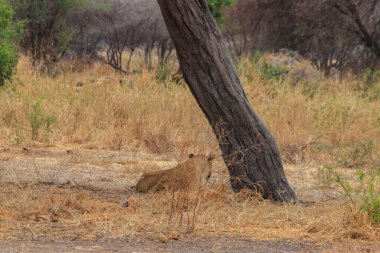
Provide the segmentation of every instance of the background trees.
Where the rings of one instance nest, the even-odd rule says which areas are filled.
[[[276,51],[283,47],[298,51],[304,56],[310,59],[315,67],[322,71],[329,76],[332,69],[342,72],[346,70],[360,71],[379,62],[380,22],[380,2],[375,0],[330,0],[324,1],[302,0],[298,1],[292,0],[288,1],[270,0],[237,0],[235,5],[227,11],[227,33],[234,46],[235,50],[239,55],[243,53],[251,53],[257,50],[264,50]]]
[[[155,48],[160,64],[165,63],[173,50],[173,46],[168,34],[156,1],[152,0],[79,0],[16,0],[11,2],[15,10],[15,18],[24,23],[25,31],[22,37],[21,46],[23,52],[31,57],[34,65],[43,64],[50,66],[55,64],[64,57],[86,58],[100,60],[108,64],[118,71],[126,73],[129,71],[129,63],[137,48],[142,48],[144,52],[144,62],[150,69],[152,65],[152,54]],[[123,56],[128,52],[128,58],[125,62]]]
[[[303,57],[309,59],[314,67],[321,71],[327,76],[337,72],[343,74],[348,71],[358,75],[367,69],[374,69],[380,65],[380,2],[375,0],[328,0],[324,1],[302,0],[207,0],[212,14],[221,25],[224,38],[234,55],[254,54],[258,51],[277,51],[282,48],[298,51]],[[152,54],[156,54],[160,66],[166,63],[172,54],[174,47],[164,23],[161,13],[155,0],[15,0],[10,2],[15,11],[14,19],[23,22],[25,30],[20,45],[23,52],[31,57],[34,65],[43,64],[50,66],[56,64],[61,58],[85,58],[89,60],[99,60],[108,64],[118,71],[125,73],[129,72],[131,59],[138,51],[142,64],[149,69],[153,68]]]
[[[156,49],[158,60],[158,64],[164,64],[173,50],[173,46],[160,12],[156,1],[146,0],[133,0],[129,1],[113,0],[108,2],[110,9],[99,12],[92,25],[97,28],[97,36],[103,43],[106,54],[105,57],[100,54],[100,49],[96,55],[97,58],[106,62],[115,69],[125,73],[129,72],[131,58],[137,49],[140,48],[144,50],[144,63],[148,68],[152,68],[152,55],[153,49]],[[129,52],[127,63],[123,65],[123,56],[125,52]]]
[[[81,4],[81,1],[69,0],[13,0],[12,5],[16,14],[15,16],[17,20],[22,21],[24,25],[24,31],[21,42],[21,46],[24,52],[31,57],[33,64],[43,62],[48,65],[56,63],[66,52],[70,44],[71,36],[73,32],[70,26],[67,25],[67,18],[70,12]]]
[[[97,21],[100,35],[103,39],[106,47],[106,52],[105,61],[115,69],[122,72],[127,73],[129,69],[130,61],[136,48],[140,45],[142,38],[140,32],[141,27],[145,20],[140,17],[141,13],[135,8],[135,4],[131,2],[124,3],[123,1],[115,0],[110,2],[110,11],[103,11],[99,16]],[[124,70],[123,61],[123,55],[126,50],[130,50],[130,53],[127,65]],[[103,60],[103,55],[96,54],[99,59]]]

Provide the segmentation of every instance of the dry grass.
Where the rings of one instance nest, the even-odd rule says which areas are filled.
[[[199,205],[188,205],[189,210],[185,211],[182,223],[173,215],[172,204],[173,198],[171,193],[158,193],[131,197],[129,208],[122,209],[118,208],[117,198],[106,198],[97,192],[84,189],[73,189],[69,187],[63,187],[40,185],[22,185],[18,187],[7,185],[7,196],[1,196],[0,222],[0,237],[5,238],[32,239],[48,237],[72,239],[76,238],[87,239],[108,239],[142,235],[163,236],[180,236],[188,231],[188,219],[191,223],[196,213],[196,224],[195,235],[216,237],[221,236],[228,236],[250,238],[262,240],[283,240],[308,241],[322,243],[342,241],[359,241],[376,242],[380,237],[380,228],[370,224],[368,218],[358,213],[347,213],[349,209],[343,202],[320,203],[307,206],[291,205],[279,205],[242,193],[234,195],[227,190],[220,188],[209,189],[203,194]],[[191,195],[192,201],[197,197]],[[197,208],[195,214],[193,208]],[[172,221],[177,219],[176,224]]]
[[[65,72],[56,78],[42,76],[33,71],[27,59],[21,58],[14,83],[0,90],[0,145],[31,146],[34,138],[34,145],[68,146],[79,149],[137,150],[157,154],[170,154],[180,158],[189,153],[218,153],[218,146],[211,129],[187,88],[168,81],[158,83],[154,72],[143,71],[140,75],[121,76],[104,66],[96,64],[82,72]],[[368,90],[360,90],[361,85],[355,78],[342,81],[328,80],[294,86],[287,82],[271,81],[262,76],[259,69],[244,58],[238,66],[242,82],[255,111],[260,115],[269,127],[279,144],[287,162],[337,163],[342,154],[359,152],[354,148],[373,143],[362,158],[362,166],[368,169],[373,168],[379,160],[380,122],[380,99],[373,98],[380,95],[380,82]],[[119,210],[120,192],[106,198],[100,192],[66,186],[20,185],[2,185],[0,200],[0,237],[21,238],[51,237],[92,239],[101,238],[117,238],[129,235],[147,234],[176,236],[186,232],[186,221],[180,225],[170,226],[173,198],[172,193],[152,194],[131,197],[130,208]],[[195,234],[203,236],[231,236],[270,240],[301,240],[317,242],[357,241],[376,242],[380,237],[379,226],[371,223],[368,217],[354,208],[350,209],[343,200],[320,202],[306,206],[298,205],[277,205],[246,193],[234,194],[230,192],[227,182],[220,182],[204,193],[200,204],[192,205],[198,207]],[[33,139],[29,116],[36,112],[36,102],[41,125]],[[50,117],[54,119],[51,127],[46,127],[45,120]],[[88,164],[105,165],[102,160],[94,160]],[[79,159],[70,161],[73,164],[85,162]],[[83,83],[83,88],[76,87],[79,82]]]
[[[33,106],[38,102],[43,115],[54,119],[53,124],[46,130],[42,120],[36,141],[58,145],[77,145],[84,148],[105,149],[115,150],[136,148],[155,153],[169,153],[176,154],[217,152],[217,143],[208,124],[187,88],[169,82],[157,83],[154,72],[144,72],[139,75],[120,76],[103,65],[96,64],[85,72],[65,72],[57,78],[43,77],[32,71],[28,60],[23,58],[19,64],[14,86],[8,86],[0,92],[0,112],[2,116],[0,136],[2,144],[29,145],[32,141],[32,130],[27,116],[34,112]],[[359,81],[351,80],[340,83],[331,79],[316,83],[300,84],[294,87],[286,82],[267,81],[248,60],[243,60],[239,66],[240,76],[255,110],[269,126],[285,155],[289,154],[299,160],[310,158],[319,160],[330,159],[337,155],[339,149],[367,143],[374,143],[376,148],[371,150],[372,159],[376,159],[379,152],[380,126],[379,114],[380,108],[380,101],[366,96],[361,91],[357,91]],[[75,88],[79,81],[84,84],[80,91]],[[380,85],[378,82],[372,90],[374,95]]]
[[[216,143],[207,143],[211,136],[211,132],[195,103],[185,88],[173,85],[169,88],[157,84],[153,73],[144,72],[140,75],[127,77],[127,84],[121,86],[118,81],[125,78],[100,65],[95,65],[93,69],[85,73],[75,73],[65,74],[56,79],[48,78],[42,78],[30,70],[29,62],[24,59],[20,64],[17,77],[18,83],[11,91],[1,93],[1,115],[4,115],[1,135],[5,143],[27,144],[31,142],[31,128],[27,118],[27,114],[33,112],[32,105],[40,100],[40,107],[44,114],[55,118],[51,133],[47,134],[41,125],[38,141],[57,144],[76,144],[86,148],[127,149],[144,147],[154,152],[175,152],[182,153],[190,150],[199,151],[203,148],[212,146]],[[77,82],[83,82],[85,87],[79,92],[75,91]],[[203,128],[195,137],[193,130]]]
[[[6,171],[13,174],[26,173],[24,169],[37,170],[44,175],[50,167],[55,167],[58,172],[66,167],[58,167],[65,164],[72,166],[72,156],[81,157],[75,163],[79,166],[65,169],[73,172],[71,180],[80,184],[54,183],[46,185],[44,178],[26,183],[32,174],[22,175],[13,183],[0,183],[0,238],[28,240],[42,238],[79,239],[93,240],[102,239],[121,239],[127,237],[151,237],[166,242],[192,232],[194,236],[216,238],[225,237],[280,241],[309,242],[321,244],[332,243],[342,243],[372,245],[380,239],[380,228],[378,224],[373,224],[366,213],[352,207],[342,198],[337,197],[334,189],[327,185],[320,189],[323,176],[316,176],[319,172],[315,169],[304,166],[286,166],[286,171],[290,180],[302,199],[317,201],[303,205],[281,205],[266,201],[249,191],[243,191],[237,194],[231,192],[226,171],[219,160],[213,168],[214,172],[209,189],[198,194],[173,193],[169,192],[129,196],[129,208],[119,208],[119,204],[128,190],[121,188],[114,188],[117,178],[126,178],[128,182],[147,170],[157,169],[156,163],[170,162],[161,158],[149,164],[138,154],[134,163],[131,156],[126,159],[126,168],[116,170],[118,159],[113,158],[117,152],[110,152],[104,157],[99,157],[107,151],[81,151],[75,150],[73,155],[57,150],[49,155],[44,151],[52,148],[46,148],[38,153],[33,150],[34,154],[20,154],[10,150],[4,157],[9,164],[16,164],[33,156],[35,162],[30,161],[26,164]],[[80,177],[86,178],[90,175],[102,182],[104,168],[115,171],[113,176],[108,175],[106,185],[100,188],[86,185]],[[327,198],[317,197],[322,192],[328,194]],[[85,165],[87,172],[76,171]]]

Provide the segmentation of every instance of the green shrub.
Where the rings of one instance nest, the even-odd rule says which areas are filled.
[[[264,61],[260,66],[262,76],[267,80],[280,80],[280,79],[285,76],[283,75],[287,72],[285,68],[283,67],[278,67],[274,66],[270,63],[266,61]]]
[[[6,80],[10,79],[13,73],[16,66],[18,60],[18,56],[17,49],[15,43],[17,36],[19,28],[19,24],[16,24],[12,21],[13,13],[11,9],[7,4],[5,0],[0,0],[0,87],[4,84]]]
[[[361,185],[360,187],[361,191],[362,202],[361,207],[363,210],[368,212],[372,220],[376,222],[380,223],[380,188],[379,190],[380,184],[380,168],[378,168],[369,173],[361,172],[359,174],[359,178]]]
[[[10,79],[13,73],[18,60],[17,53],[13,46],[5,43],[4,44],[0,44],[0,86],[4,85],[5,81]]]
[[[234,1],[232,0],[208,0],[208,5],[210,9],[211,13],[214,17],[219,23],[223,23],[223,17],[222,13],[224,8],[232,5]]]
[[[257,74],[264,78],[266,80],[271,80],[276,81],[283,80],[283,78],[287,73],[288,71],[286,67],[280,66],[274,66],[269,62],[266,60],[262,60],[263,55],[263,51],[258,50],[253,54],[249,55],[249,62],[252,66],[252,67],[256,69],[258,73]]]
[[[57,118],[53,115],[49,115],[44,112],[41,107],[41,103],[42,99],[41,97],[39,100],[33,102],[31,106],[31,111],[27,113],[26,112],[26,117],[30,125],[31,131],[31,137],[33,142],[38,139],[40,131],[40,130],[43,126],[45,130],[45,138],[47,138],[52,129],[51,130],[52,124],[54,124]]]
[[[171,73],[170,70],[166,64],[161,64],[157,67],[156,74],[156,79],[159,83],[163,83],[163,82],[167,81],[170,76]]]
[[[328,166],[324,169],[330,174],[344,194],[344,196],[348,198],[350,203],[354,206],[358,206],[362,211],[367,213],[373,222],[380,223],[380,168],[372,170],[368,172],[361,171],[357,174],[357,178],[359,183],[350,180],[342,174],[338,172],[333,168]]]

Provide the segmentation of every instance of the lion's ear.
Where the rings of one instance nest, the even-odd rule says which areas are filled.
[[[194,154],[190,154],[189,157],[190,159],[194,157]]]
[[[211,161],[216,158],[212,155],[211,154],[208,158],[208,161]]]

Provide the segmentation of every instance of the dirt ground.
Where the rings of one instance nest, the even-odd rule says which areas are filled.
[[[28,241],[6,241],[0,242],[0,252],[4,253],[23,252],[38,252],[42,253],[59,252],[144,252],[181,252],[185,253],[202,252],[212,252],[216,253],[221,252],[231,253],[250,252],[265,253],[310,252],[317,252],[324,247],[317,247],[313,245],[289,243],[290,242],[270,242],[227,239],[226,238],[214,239],[200,239],[188,238],[168,243],[164,243],[153,239],[129,238],[124,240],[102,241],[93,242],[85,241],[68,241],[56,240]]]
[[[321,243],[311,240],[289,240],[273,234],[273,240],[263,240],[254,236],[236,235],[227,236],[218,232],[218,227],[213,232],[188,234],[164,233],[160,230],[154,231],[146,228],[150,221],[144,221],[144,225],[134,224],[115,234],[106,226],[108,221],[121,222],[110,216],[130,214],[123,210],[117,210],[119,204],[141,173],[154,169],[162,169],[172,167],[181,159],[173,156],[147,154],[142,152],[126,152],[78,149],[58,147],[24,148],[8,147],[0,149],[0,252],[114,252],[348,252],[380,252],[380,244],[373,239],[366,241],[370,237],[361,236],[359,241],[349,241],[325,240]],[[325,189],[315,182],[317,170],[286,166],[289,179],[301,198],[313,202],[324,203],[339,201],[339,194],[331,189]],[[220,161],[214,168],[214,174],[210,181],[228,184],[228,177]],[[71,211],[55,204],[61,196]],[[139,215],[138,211],[142,204],[137,204],[133,215]],[[314,233],[319,228],[314,226],[307,233]],[[157,211],[152,211],[153,215],[164,215]],[[155,205],[153,201],[145,206]],[[103,224],[101,230],[98,224]],[[83,222],[84,217],[89,220]]]

